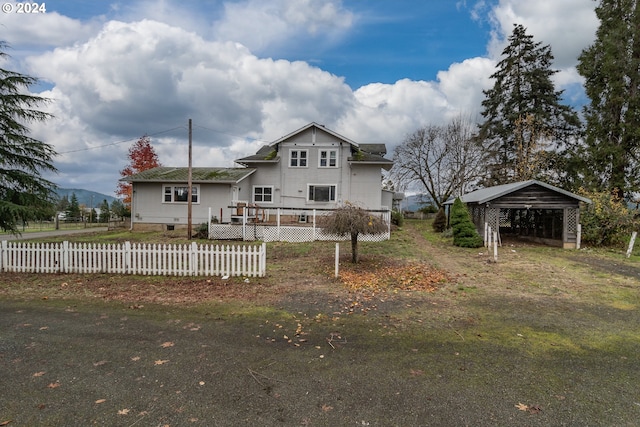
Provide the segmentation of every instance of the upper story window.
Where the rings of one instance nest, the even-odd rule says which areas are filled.
[[[273,203],[273,186],[255,186],[253,190],[253,199],[254,203]]]
[[[290,164],[289,162],[290,167],[307,167],[308,155],[308,150],[291,150],[290,153]]]
[[[163,201],[166,203],[188,203],[188,186],[178,186],[164,185],[163,188]],[[199,185],[192,185],[192,191],[191,193],[192,203],[199,203]]]
[[[337,167],[337,163],[338,151],[334,149],[329,150],[319,150],[319,167]]]

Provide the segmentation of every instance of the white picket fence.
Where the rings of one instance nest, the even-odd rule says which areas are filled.
[[[0,249],[0,271],[7,272],[46,273],[101,273],[151,275],[197,276],[238,276],[261,277],[266,273],[266,244],[249,246],[209,245],[199,245],[195,242],[183,245],[131,243],[127,242],[116,244],[71,243],[66,241],[61,243],[2,242]]]

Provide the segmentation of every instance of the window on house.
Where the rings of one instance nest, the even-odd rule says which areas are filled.
[[[318,202],[334,202],[336,199],[336,185],[308,185],[308,200]]]
[[[290,150],[290,167],[307,167],[308,150]]]
[[[165,203],[188,203],[188,186],[167,186],[169,185],[163,187],[163,199]],[[192,191],[191,193],[192,203],[199,203],[199,185],[192,185]]]
[[[319,150],[319,167],[337,167],[337,150]]]
[[[254,189],[254,194],[253,201],[256,203],[273,203],[273,186],[264,186],[260,187],[256,186]]]

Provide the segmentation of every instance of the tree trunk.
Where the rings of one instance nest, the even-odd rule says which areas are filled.
[[[357,263],[358,261],[358,233],[351,233],[351,237],[352,255],[352,263]]]

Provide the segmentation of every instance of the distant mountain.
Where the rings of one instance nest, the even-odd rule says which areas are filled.
[[[75,194],[79,204],[88,207],[92,207],[97,208],[101,204],[103,200],[107,200],[110,205],[116,198],[111,196],[96,192],[88,190],[80,189],[73,189],[59,188],[55,191],[59,198],[64,198],[62,197],[67,196],[70,201],[72,194]]]

